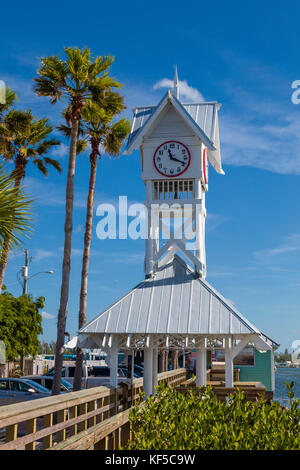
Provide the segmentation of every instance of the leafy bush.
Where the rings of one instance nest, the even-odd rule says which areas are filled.
[[[130,420],[132,427],[133,437],[125,449],[176,450],[276,450],[300,449],[300,441],[299,424],[300,416],[299,401],[295,399],[292,390],[293,384],[288,385],[290,401],[288,409],[283,408],[278,401],[267,404],[262,398],[256,402],[248,402],[243,392],[239,390],[229,397],[228,401],[222,402],[217,399],[211,387],[203,388],[199,387],[196,392],[181,393],[170,387],[158,386],[156,396],[148,397],[144,405],[133,407],[130,412]]]

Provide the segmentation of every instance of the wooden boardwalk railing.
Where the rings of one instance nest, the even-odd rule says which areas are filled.
[[[30,450],[41,449],[86,449],[90,448],[101,449],[118,449],[121,443],[129,439],[130,435],[128,416],[128,408],[135,404],[143,387],[143,379],[135,379],[133,384],[127,383],[121,384],[115,390],[107,387],[96,387],[66,394],[0,407],[0,430],[5,442],[0,445],[0,450],[26,449]],[[158,374],[158,383],[168,383],[175,386],[186,380],[186,369],[178,369]]]

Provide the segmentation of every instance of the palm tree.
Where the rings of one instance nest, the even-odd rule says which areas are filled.
[[[21,236],[27,236],[31,229],[31,220],[29,208],[32,201],[28,199],[20,188],[15,186],[15,181],[14,176],[10,173],[5,173],[2,166],[0,166],[0,246],[3,246],[4,241],[10,238],[10,243],[13,248],[22,246]]]
[[[8,111],[13,105],[17,98],[17,96],[16,94],[11,88],[7,87],[5,89],[5,103],[0,103],[0,123],[2,122],[4,113]]]
[[[88,273],[92,232],[92,222],[93,216],[94,196],[98,156],[100,160],[103,153],[114,157],[119,155],[123,142],[130,130],[130,122],[124,118],[114,122],[113,121],[116,115],[120,113],[125,107],[123,103],[123,98],[117,93],[111,92],[106,94],[106,103],[102,102],[102,107],[99,107],[94,101],[88,100],[82,110],[82,120],[79,133],[85,136],[90,145],[91,151],[89,158],[90,160],[90,175],[86,214],[86,219],[82,265],[81,280],[80,300],[78,322],[78,329],[82,328],[86,323],[87,291]],[[81,390],[81,383],[83,359],[83,350],[77,347],[76,356],[76,365],[74,383],[74,390]],[[59,129],[66,137],[70,137],[70,128],[66,126],[60,126]],[[81,151],[84,146],[81,141]]]
[[[28,162],[31,160],[44,175],[48,175],[47,165],[51,165],[59,171],[61,171],[60,164],[55,160],[44,155],[55,146],[61,143],[57,140],[52,138],[48,138],[53,129],[48,123],[48,119],[39,119],[34,117],[31,111],[22,111],[13,109],[5,114],[0,125],[0,154],[4,161],[12,161],[14,164],[14,169],[12,173],[14,177],[16,190],[18,189],[22,180],[25,176]],[[1,291],[9,253],[11,240],[8,236],[3,243],[0,261],[0,289]]]
[[[70,137],[69,160],[66,193],[65,228],[65,234],[60,301],[57,326],[57,337],[55,359],[55,367],[52,394],[60,394],[61,375],[64,349],[63,350],[69,291],[70,266],[71,258],[71,245],[73,210],[75,163],[77,152],[77,142],[82,109],[87,99],[93,99],[101,106],[105,98],[106,92],[113,88],[117,88],[121,85],[107,74],[115,58],[108,56],[92,58],[90,50],[86,48],[82,49],[65,47],[66,60],[62,60],[57,56],[52,56],[42,59],[42,64],[38,71],[39,77],[35,79],[35,92],[40,96],[48,96],[52,104],[63,98],[67,99],[68,104],[66,116],[67,123],[70,127]]]

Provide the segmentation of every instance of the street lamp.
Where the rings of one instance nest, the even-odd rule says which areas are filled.
[[[29,265],[28,250],[25,250],[25,264],[22,268],[21,270],[21,274],[23,278],[23,295],[27,295],[27,288],[28,280],[39,274],[44,274],[42,273],[49,274],[53,274],[54,272],[53,270],[41,271],[36,273],[29,277],[28,275],[29,269]]]

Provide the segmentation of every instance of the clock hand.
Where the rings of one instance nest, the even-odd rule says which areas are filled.
[[[178,162],[182,164],[184,164],[184,162],[183,162],[180,160],[179,160],[173,156],[170,149],[168,149],[169,156],[171,160]]]
[[[171,159],[172,160],[178,162],[182,164],[186,163],[174,157],[170,157]]]

